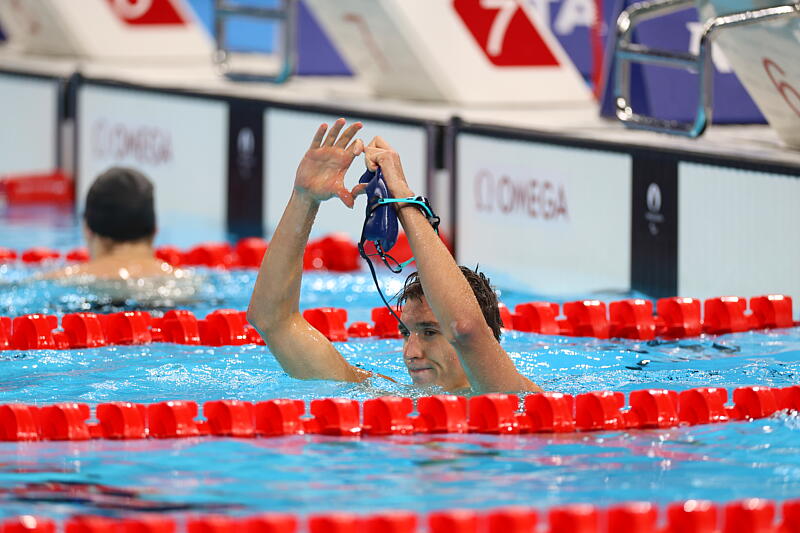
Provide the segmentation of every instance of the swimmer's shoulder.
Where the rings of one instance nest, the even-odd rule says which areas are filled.
[[[124,281],[140,279],[166,279],[174,277],[185,277],[189,275],[185,270],[175,268],[167,263],[156,259],[143,261],[117,261],[101,259],[84,263],[69,265],[58,270],[41,275],[41,279],[55,279],[68,281],[75,279],[82,281],[89,279],[107,281]]]

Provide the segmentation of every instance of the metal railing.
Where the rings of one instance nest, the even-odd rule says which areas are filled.
[[[215,62],[226,77],[236,81],[252,81],[278,83],[282,83],[288,80],[295,72],[297,61],[296,28],[296,18],[297,0],[278,0],[278,7],[263,7],[239,4],[226,0],[215,0],[214,7],[214,23],[216,47]],[[226,23],[229,17],[241,17],[278,22],[281,35],[281,42],[280,51],[281,63],[277,73],[272,74],[237,70],[233,68],[231,59],[234,54],[258,55],[258,52],[248,52],[234,51],[228,48]]]
[[[713,102],[713,64],[711,58],[711,47],[713,40],[720,31],[754,24],[777,18],[800,15],[800,2],[755,10],[749,10],[713,18],[705,22],[697,54],[660,50],[631,42],[634,29],[642,22],[695,6],[694,0],[655,0],[636,3],[621,13],[617,20],[615,56],[615,89],[616,117],[628,127],[692,137],[699,137],[711,122]],[[666,120],[635,112],[631,106],[631,90],[630,67],[631,63],[659,65],[678,69],[682,68],[698,74],[698,102],[693,122]]]

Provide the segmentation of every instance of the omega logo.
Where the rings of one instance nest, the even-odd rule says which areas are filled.
[[[247,127],[243,127],[239,132],[237,136],[237,150],[236,163],[238,168],[239,174],[242,179],[247,179],[251,178],[256,165],[255,150],[255,136],[253,130]]]
[[[563,184],[555,183],[549,180],[525,179],[516,179],[504,174],[497,178],[489,171],[483,168],[474,178],[474,189],[477,211],[489,213],[498,212],[505,215],[520,214],[533,218],[547,220],[568,219],[567,195]]]
[[[160,165],[171,161],[173,157],[172,141],[171,134],[168,130],[152,126],[132,126],[120,123],[112,124],[102,119],[95,122],[92,131],[92,147],[94,155],[101,159],[110,159],[116,161],[122,161],[126,159],[132,159],[136,162],[143,165]]]
[[[664,217],[661,212],[662,204],[662,195],[660,187],[657,183],[650,183],[646,192],[646,198],[647,212],[644,216],[648,223],[648,227],[650,234],[654,236],[659,233],[659,229],[658,224],[663,223]]]

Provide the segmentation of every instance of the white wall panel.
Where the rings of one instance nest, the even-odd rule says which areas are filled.
[[[477,263],[510,276],[516,282],[535,290],[547,293],[565,293],[609,289],[628,290],[630,282],[631,159],[629,155],[467,134],[458,137],[457,154],[457,258],[462,264],[473,265]]]
[[[59,80],[51,80],[0,74],[0,174],[47,172],[56,169],[57,162],[58,94]]]
[[[678,285],[680,294],[703,298],[726,295],[751,296],[769,293],[790,294],[796,302],[800,301],[800,238],[795,234],[800,225],[800,178],[689,163],[679,164],[679,222]]]

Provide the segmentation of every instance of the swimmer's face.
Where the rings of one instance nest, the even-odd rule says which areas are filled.
[[[404,336],[403,359],[414,384],[419,386],[438,385],[449,391],[469,388],[469,383],[454,347],[447,341],[435,316],[426,300],[423,296],[420,300],[410,299],[404,305],[401,318],[411,331],[401,330]]]

